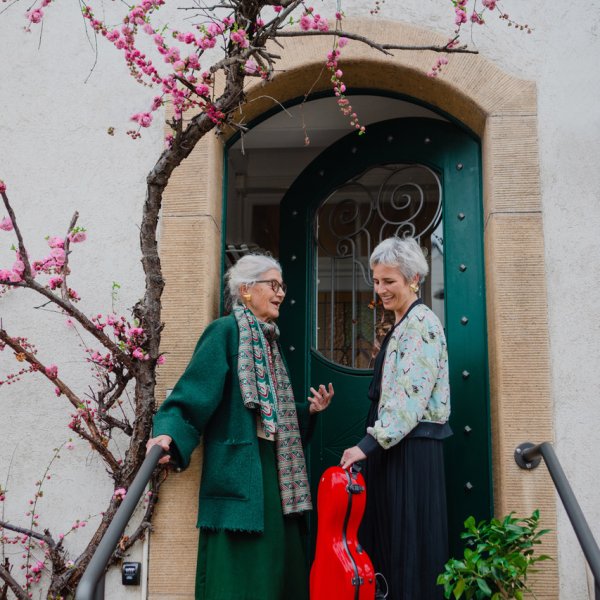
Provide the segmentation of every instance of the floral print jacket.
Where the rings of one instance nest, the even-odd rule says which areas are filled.
[[[399,442],[421,422],[443,424],[447,422],[450,414],[450,395],[448,375],[448,357],[446,341],[442,325],[433,311],[423,304],[418,304],[411,309],[409,313],[393,332],[388,344],[384,361],[377,421],[366,431],[386,450]]]

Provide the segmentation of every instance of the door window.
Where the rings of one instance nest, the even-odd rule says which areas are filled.
[[[429,262],[430,272],[420,292],[425,303],[444,321],[443,231],[442,222],[442,188],[439,175],[423,164],[389,164],[374,166],[336,188],[317,209],[314,219],[315,263],[314,297],[313,348],[331,362],[355,369],[371,369],[381,340],[394,321],[394,314],[382,310],[374,294],[369,259],[371,252],[380,241],[394,235],[402,237],[409,235],[417,238]]]

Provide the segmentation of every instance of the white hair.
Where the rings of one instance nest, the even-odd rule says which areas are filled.
[[[240,301],[240,286],[245,285],[250,286],[262,278],[263,274],[272,269],[275,269],[282,273],[282,269],[280,263],[274,258],[270,256],[262,254],[247,254],[238,260],[235,264],[230,267],[225,275],[225,280],[231,304],[233,304]]]
[[[410,237],[403,238],[395,237],[391,237],[380,242],[373,251],[370,257],[370,267],[372,268],[379,264],[390,266],[397,268],[404,277],[410,282],[417,274],[421,282],[427,275],[429,271],[429,267],[423,252],[418,243],[414,238]]]

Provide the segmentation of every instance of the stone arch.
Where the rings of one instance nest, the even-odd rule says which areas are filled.
[[[434,59],[431,52],[399,51],[390,57],[355,41],[344,49],[343,61],[344,79],[349,86],[397,94],[427,105],[469,129],[482,142],[484,230],[495,511],[498,516],[513,510],[522,515],[540,507],[545,526],[557,530],[554,488],[545,470],[522,472],[514,465],[513,452],[517,444],[524,441],[553,440],[550,365],[537,130],[537,101],[535,84],[509,75],[480,55],[466,54],[454,55],[437,80],[425,76]],[[159,398],[163,398],[184,368],[202,329],[218,314],[222,233],[223,143],[211,135],[203,140],[172,178],[165,195],[161,232],[161,258],[167,282],[163,298],[165,327],[162,348],[170,358],[159,374]],[[151,541],[149,598],[193,598],[197,538],[195,519],[201,457],[199,451],[189,472],[172,478],[163,488]],[[251,83],[239,117],[250,124],[281,103],[331,88],[322,64],[331,44],[331,37],[286,38],[276,76],[269,83]],[[400,40],[407,45],[427,46],[446,42],[440,34],[402,23],[373,20],[348,20],[348,28],[374,40]],[[545,564],[544,575],[535,581],[536,596],[548,599],[558,597],[557,564]],[[546,541],[545,552],[556,557],[556,536]],[[164,556],[172,557],[175,547],[179,556],[164,569]]]

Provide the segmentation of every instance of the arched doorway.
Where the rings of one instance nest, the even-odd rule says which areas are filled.
[[[367,256],[379,239],[395,233],[410,233],[419,237],[431,258],[432,275],[424,290],[424,299],[446,324],[450,353],[454,437],[448,445],[448,491],[453,549],[458,551],[460,531],[466,516],[487,517],[492,513],[492,490],[483,255],[480,149],[477,141],[462,129],[413,104],[387,98],[379,106],[403,118],[369,124],[367,136],[346,135],[321,152],[301,171],[292,151],[275,147],[283,142],[278,123],[290,118],[282,114],[257,126],[251,139],[237,142],[230,148],[228,166],[229,190],[226,241],[230,260],[254,247],[269,250],[281,260],[290,291],[280,319],[284,347],[297,394],[304,394],[312,383],[333,381],[338,393],[334,406],[320,418],[308,453],[313,489],[324,468],[337,463],[344,448],[355,443],[362,435],[367,406],[366,390],[371,373],[369,363],[378,317],[368,306],[372,296]],[[348,233],[354,228],[341,213],[354,210],[351,220],[358,236],[333,231],[338,225]],[[298,172],[287,192],[283,181],[292,177],[294,166]],[[316,108],[309,103],[302,106],[304,117]]]
[[[540,193],[537,126],[537,97],[534,83],[513,76],[480,55],[456,55],[442,77],[433,81],[425,76],[431,57],[422,53],[400,52],[390,58],[351,43],[345,56],[344,75],[353,85],[425,103],[438,113],[411,115],[385,113],[378,104],[379,120],[404,116],[430,116],[449,115],[463,123],[481,139],[484,248],[486,283],[495,514],[502,515],[514,510],[523,515],[541,507],[545,526],[556,531],[556,512],[554,490],[548,474],[538,469],[535,473],[516,470],[512,456],[516,445],[526,439],[553,439],[544,261],[544,245]],[[161,221],[160,255],[167,282],[163,299],[165,327],[161,348],[170,358],[161,369],[157,391],[159,402],[183,370],[203,328],[219,314],[220,274],[227,203],[223,201],[236,188],[224,158],[222,141],[231,140],[232,131],[221,137],[207,136],[175,172],[167,188]],[[187,472],[171,479],[163,486],[150,546],[150,598],[192,597],[197,535],[195,528],[196,502],[202,462],[201,447]],[[322,59],[330,48],[328,39],[319,37],[286,39],[279,71],[270,83],[257,82],[247,88],[247,102],[240,107],[240,121],[252,124],[272,114],[272,107],[303,96],[310,89],[321,94],[332,88],[327,76],[322,76]],[[443,43],[447,40],[431,31],[396,21],[362,20],[353,23],[365,37],[409,40],[418,44]],[[547,564],[542,575],[532,577],[537,596],[548,600],[557,596],[557,563]],[[279,157],[277,176],[282,196],[294,179],[282,177],[298,147]],[[177,544],[179,558],[165,573],[163,557]],[[546,554],[556,555],[556,535],[550,534],[544,545]],[[324,148],[315,148],[318,139],[313,134],[305,166]],[[300,129],[300,147],[304,140]]]

